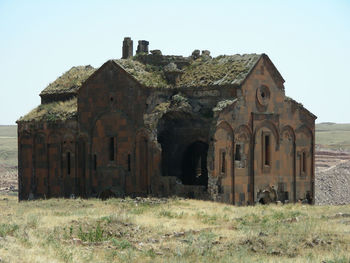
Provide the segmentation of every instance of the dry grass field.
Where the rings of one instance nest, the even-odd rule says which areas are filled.
[[[323,148],[331,149],[336,150],[345,150],[350,151],[350,124],[339,124],[328,122],[324,123],[316,124],[316,144]]]
[[[8,167],[15,166],[17,166],[17,127],[15,126],[4,126],[0,125],[0,164],[5,165]]]
[[[205,201],[177,199],[153,199],[149,198],[96,200],[68,199],[58,199],[18,202],[16,196],[0,196],[0,262],[327,262],[350,263],[350,206],[312,206],[299,204],[239,207]]]
[[[0,125],[0,193],[2,188],[17,188],[17,131],[17,127],[12,125]]]

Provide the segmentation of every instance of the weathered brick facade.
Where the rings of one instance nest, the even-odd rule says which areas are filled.
[[[214,200],[234,204],[244,205],[258,202],[307,200],[313,203],[314,191],[314,125],[316,117],[295,101],[285,96],[283,79],[266,54],[211,57],[207,50],[200,54],[197,50],[189,57],[163,56],[159,50],[148,52],[148,41],[140,41],[137,55],[132,58],[132,40],[125,38],[123,50],[123,59],[108,61],[97,70],[87,67],[72,69],[42,92],[42,105],[18,121],[19,171],[19,199],[80,196],[86,197],[110,194],[117,196],[132,195],[147,195],[164,196],[175,195]],[[81,78],[68,76],[73,69],[77,72],[83,72]]]

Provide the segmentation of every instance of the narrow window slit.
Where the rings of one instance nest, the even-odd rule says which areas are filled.
[[[221,155],[221,173],[225,173],[226,171],[226,152],[222,152]]]
[[[235,159],[237,161],[241,161],[241,146],[240,144],[236,144]]]
[[[264,164],[268,166],[270,165],[270,137],[269,135],[265,135],[265,141],[264,139],[265,143],[264,147],[265,149],[265,162]]]
[[[70,175],[71,173],[71,156],[70,152],[67,152],[67,174]]]
[[[302,164],[301,165],[303,174],[304,173],[306,173],[306,154],[304,150],[302,153]]]
[[[128,170],[130,173],[131,169],[131,156],[132,155],[128,154],[128,161],[127,159],[128,163]]]
[[[111,137],[110,140],[109,149],[110,161],[114,161],[115,157],[115,142],[114,137]]]
[[[97,169],[97,157],[95,153],[94,155],[93,164],[93,168],[95,172]]]

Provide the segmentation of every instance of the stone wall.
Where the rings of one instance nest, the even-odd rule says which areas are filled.
[[[277,191],[278,196],[276,200],[293,202],[305,199],[312,203],[314,199],[314,123],[315,117],[298,104],[286,98],[281,80],[277,78],[269,60],[261,59],[242,86],[242,95],[233,103],[227,105],[217,112],[217,120],[213,145],[210,148],[209,158],[213,159],[207,162],[212,164],[208,175],[219,179],[221,191],[212,190],[214,199],[237,204],[251,204],[259,201],[259,192]],[[221,163],[225,152],[225,162]],[[224,172],[221,166],[225,165]]]
[[[22,200],[37,198],[45,198],[63,196],[68,197],[73,194],[76,195],[82,195],[81,188],[82,181],[78,180],[80,171],[78,167],[78,151],[79,143],[77,139],[77,120],[69,120],[71,121],[49,123],[45,122],[24,122],[18,124],[18,146],[19,152],[18,159],[19,199]]]

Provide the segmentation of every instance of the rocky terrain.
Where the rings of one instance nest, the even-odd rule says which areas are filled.
[[[7,167],[2,164],[0,164],[0,193],[17,193],[18,189],[17,178],[17,167]]]
[[[316,204],[322,205],[325,204],[339,205],[344,204],[349,204],[350,202],[350,152],[342,151],[327,150],[323,149],[318,149],[316,152],[315,161],[316,167],[315,188],[316,192],[315,199]]]
[[[17,127],[13,125],[0,125],[0,193],[9,193],[16,194],[18,186],[17,185]]]

